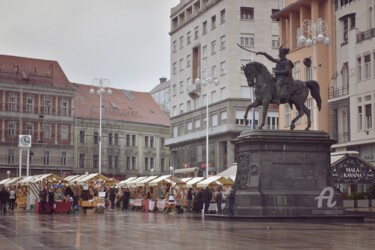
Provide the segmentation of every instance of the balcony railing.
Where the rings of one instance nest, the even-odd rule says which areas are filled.
[[[337,88],[339,87],[333,87],[329,88],[329,97],[330,99],[339,97],[344,96],[349,94],[349,86],[345,86],[347,87],[343,87]]]
[[[360,31],[357,35],[357,43],[361,42],[365,40],[369,39],[373,37],[375,37],[375,28],[374,28],[361,32]]]

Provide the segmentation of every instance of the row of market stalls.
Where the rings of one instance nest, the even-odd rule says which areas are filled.
[[[232,178],[221,176],[213,176],[208,178],[200,177],[178,178],[172,175],[154,176],[132,177],[120,182],[112,178],[107,177],[99,173],[86,174],[82,175],[74,175],[63,178],[52,173],[39,175],[23,177],[8,178],[0,181],[0,185],[16,188],[17,196],[17,205],[21,208],[34,208],[39,212],[40,206],[38,198],[40,191],[45,188],[54,190],[56,199],[56,211],[64,212],[71,207],[69,201],[66,196],[66,189],[70,189],[75,196],[80,197],[83,190],[88,190],[90,194],[90,200],[80,203],[81,206],[90,207],[94,207],[103,201],[105,197],[109,196],[105,194],[112,188],[115,188],[117,192],[117,199],[120,199],[122,194],[125,189],[129,190],[131,195],[130,206],[136,209],[142,208],[146,210],[151,210],[157,207],[161,210],[170,205],[175,203],[175,199],[180,199],[186,206],[186,199],[187,191],[190,187],[195,191],[201,188],[209,187],[213,189],[218,186],[222,187],[224,190],[233,184]]]

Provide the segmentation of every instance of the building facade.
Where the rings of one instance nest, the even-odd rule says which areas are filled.
[[[170,83],[167,79],[167,78],[162,77],[161,79],[160,77],[160,83],[150,91],[150,93],[156,102],[157,103],[158,103],[161,109],[169,116],[170,114]]]
[[[279,1],[275,0],[260,1],[242,0],[237,1],[221,0],[181,0],[179,4],[171,9],[171,76],[170,80],[171,94],[171,138],[166,142],[171,151],[171,164],[176,169],[194,167],[198,167],[201,172],[205,172],[207,161],[212,173],[219,172],[231,166],[235,161],[235,148],[231,141],[243,131],[249,129],[259,121],[259,110],[251,111],[248,116],[250,126],[245,126],[244,115],[246,107],[250,104],[252,96],[252,90],[248,85],[241,68],[245,64],[254,60],[264,63],[270,71],[273,65],[266,58],[243,50],[238,47],[237,43],[250,50],[266,52],[275,57],[278,53],[279,44],[278,31],[278,23],[271,19],[271,15],[279,10]],[[277,108],[271,107],[268,113],[268,128],[278,128],[278,115]],[[208,160],[206,146],[206,132],[209,133]],[[207,132],[207,122],[209,128]]]
[[[294,63],[293,75],[294,79],[305,80],[315,80],[319,83],[322,102],[322,109],[318,111],[315,101],[309,96],[305,104],[311,113],[312,130],[323,130],[329,133],[328,90],[336,74],[335,59],[335,47],[334,0],[284,0],[284,7],[279,12],[274,14],[273,18],[279,18],[280,36],[280,43],[290,49],[290,53],[286,57]],[[291,109],[288,104],[279,106],[280,129],[289,129],[292,119],[296,117],[296,111]],[[295,125],[297,130],[305,129],[307,121],[306,116],[302,116]],[[308,47],[305,43],[299,43],[299,39],[302,34],[306,39],[311,38],[312,44]],[[317,38],[321,34],[330,40],[328,46],[325,42],[319,43]],[[311,67],[307,67],[303,62],[305,58],[310,59],[312,63]],[[312,21],[313,25],[308,26],[304,28],[304,21]],[[328,30],[323,30],[318,23],[325,23]]]
[[[354,151],[358,152],[360,157],[372,165],[375,165],[375,133],[374,129],[375,89],[375,2],[374,0],[357,1],[335,1],[336,25],[336,49],[337,59],[336,76],[330,87],[329,96],[330,130],[331,137],[335,138],[338,142],[331,147],[337,152]]]
[[[112,89],[112,95],[106,93],[102,95],[102,135],[99,139],[99,95],[95,94],[90,94],[91,85],[74,84],[76,91],[75,99],[74,142],[74,155],[75,163],[74,173],[79,174],[97,172],[99,164],[99,141],[100,139],[102,144],[101,157],[101,171],[104,175],[119,179],[123,179],[130,176],[134,176],[169,173],[170,154],[168,149],[165,145],[165,141],[169,137],[170,125],[168,116],[163,112],[149,93],[140,92],[118,89]]]
[[[18,146],[19,135],[31,135],[31,145],[29,158],[30,170],[30,175],[53,172],[61,175],[73,169],[73,113],[72,109],[73,103],[74,89],[58,63],[54,61],[36,59],[12,56],[0,55],[0,161],[1,177],[6,177],[7,170],[12,178],[19,175],[19,166],[20,150]],[[26,175],[26,150],[22,151],[22,175]]]

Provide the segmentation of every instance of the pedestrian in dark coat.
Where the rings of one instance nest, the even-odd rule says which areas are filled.
[[[50,209],[50,214],[53,214],[55,210],[55,195],[52,189],[51,188],[48,194],[48,202]]]
[[[128,210],[129,203],[130,197],[130,191],[127,189],[126,189],[123,194],[123,205],[122,210]]]
[[[206,187],[205,191],[203,193],[204,209],[204,213],[207,214],[208,214],[208,210],[212,196],[211,192],[209,188],[210,187]]]
[[[115,203],[116,194],[116,190],[113,186],[112,188],[111,186],[109,194],[109,198],[111,203],[111,209],[114,209]]]
[[[40,191],[39,195],[41,210],[42,213],[45,213],[46,211],[45,205],[47,201],[47,192],[46,188],[44,188]]]
[[[0,192],[0,197],[1,209],[2,213],[6,214],[7,212],[7,205],[9,198],[9,194],[7,190],[6,190],[4,186],[3,186]]]

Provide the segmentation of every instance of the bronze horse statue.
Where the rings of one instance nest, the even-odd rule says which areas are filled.
[[[250,109],[261,105],[263,106],[262,121],[258,128],[258,129],[262,129],[265,124],[265,119],[267,115],[268,108],[270,103],[273,103],[273,100],[276,94],[276,80],[264,65],[258,62],[251,62],[241,66],[244,72],[249,86],[251,87],[255,86],[254,94],[255,98],[252,103],[248,105],[244,117],[246,125],[248,124],[247,116]],[[310,111],[304,104],[308,96],[310,90],[312,97],[316,100],[319,111],[320,111],[321,107],[320,87],[317,81],[311,80],[307,81],[293,80],[292,86],[281,86],[277,94],[280,96],[289,96],[289,98],[281,100],[281,103],[289,103],[290,107],[294,104],[299,114],[291,121],[290,129],[293,130],[295,127],[295,123],[304,113],[307,117],[308,124],[305,130],[309,130],[311,126]]]

